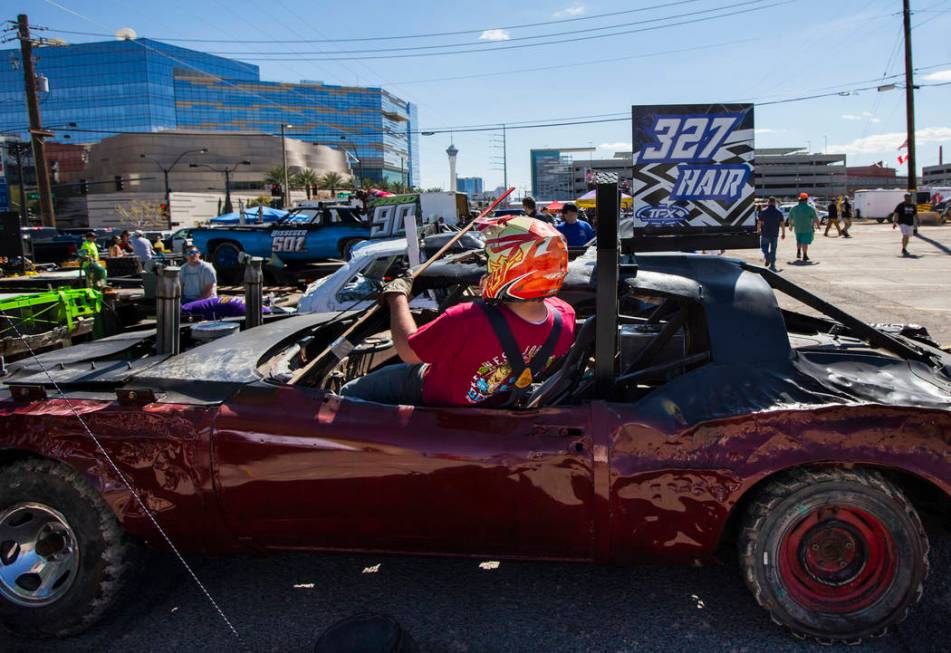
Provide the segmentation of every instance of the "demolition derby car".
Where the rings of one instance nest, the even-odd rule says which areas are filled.
[[[699,564],[735,546],[743,578],[772,619],[802,636],[850,642],[881,634],[904,618],[920,598],[929,569],[929,541],[921,515],[947,513],[951,489],[951,358],[919,331],[865,324],[765,269],[731,259],[687,254],[625,254],[606,246],[573,260],[561,296],[578,311],[576,341],[557,369],[525,395],[520,405],[504,409],[384,405],[336,395],[341,383],[396,360],[384,313],[365,321],[342,344],[340,335],[359,318],[352,310],[284,317],[193,348],[184,334],[181,354],[157,354],[150,333],[127,333],[9,364],[0,397],[0,621],[23,636],[64,636],[87,629],[104,615],[132,574],[131,556],[140,542],[165,547],[156,522],[179,549],[210,553],[290,549],[446,554],[624,563],[652,561]],[[431,292],[442,307],[469,298],[482,272],[478,253],[463,252],[433,266],[417,279],[417,290]],[[776,295],[788,294],[806,309],[781,309]]]

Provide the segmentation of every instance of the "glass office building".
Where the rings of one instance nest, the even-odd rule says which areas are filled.
[[[469,196],[478,195],[482,195],[484,185],[482,177],[459,177],[457,180],[457,191],[465,193]]]
[[[290,124],[288,136],[349,151],[361,162],[353,164],[355,174],[419,185],[419,162],[416,107],[380,88],[350,87],[303,82],[299,84],[261,81],[258,66],[146,39],[139,39],[36,48],[36,73],[49,78],[50,92],[41,94],[42,124],[58,132],[55,139],[73,143],[92,143],[119,132],[155,132],[170,129],[279,133],[281,124]],[[23,89],[23,76],[19,50],[0,50],[0,131],[25,130],[28,120]]]

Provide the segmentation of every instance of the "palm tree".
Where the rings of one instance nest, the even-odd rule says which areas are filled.
[[[283,185],[284,181],[284,167],[279,165],[271,168],[266,175],[264,181],[268,184],[276,184]]]
[[[312,169],[307,168],[303,168],[295,174],[293,183],[298,186],[302,186],[305,190],[307,199],[311,199],[312,195],[312,190],[320,183],[320,175]]]
[[[322,189],[331,190],[332,195],[336,196],[336,189],[341,188],[344,182],[344,178],[339,174],[335,172],[328,172],[320,178],[318,187]]]

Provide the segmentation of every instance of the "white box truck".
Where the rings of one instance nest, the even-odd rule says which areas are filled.
[[[886,221],[893,212],[896,206],[903,201],[905,190],[899,189],[871,189],[856,191],[854,195],[853,210],[856,218],[874,219],[881,223]]]

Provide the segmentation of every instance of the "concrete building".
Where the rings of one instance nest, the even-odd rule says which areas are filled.
[[[125,190],[132,192],[165,192],[163,167],[167,169],[178,159],[177,165],[169,172],[169,187],[176,192],[224,191],[225,175],[221,170],[234,167],[234,172],[229,174],[231,189],[264,192],[264,178],[271,169],[282,164],[281,137],[267,134],[231,133],[210,132],[202,134],[168,131],[152,134],[125,134],[106,138],[90,147],[84,174],[91,194],[114,192],[114,180],[117,175],[124,179]],[[334,172],[349,180],[351,171],[343,151],[293,138],[286,138],[288,170],[292,174],[304,168],[314,170],[318,175]]]
[[[574,154],[585,152],[594,152],[594,147],[580,148],[535,149],[530,150],[531,186],[532,195],[537,199],[562,199],[573,197],[573,172]]]
[[[921,186],[951,186],[951,163],[946,164],[940,164],[924,167],[921,179]]]
[[[633,177],[633,152],[615,152],[612,158],[600,159],[576,160],[572,162],[571,189],[569,196],[575,198],[589,191],[593,186],[593,177],[598,173],[612,173],[617,175],[622,188],[626,187],[625,192],[629,192],[631,181]]]
[[[907,176],[898,176],[896,169],[885,166],[884,162],[879,162],[866,166],[847,166],[848,182],[848,193],[853,193],[857,190],[882,188],[886,189],[893,188],[903,189],[907,187]]]
[[[465,193],[471,198],[476,195],[481,196],[483,193],[484,184],[483,183],[483,178],[479,177],[459,177],[457,180],[457,186],[456,191]]]
[[[848,177],[845,154],[808,153],[804,148],[788,147],[786,148],[766,148],[756,149],[754,153],[754,176],[755,192],[758,197],[773,196],[786,199],[796,198],[802,191],[819,198],[829,198],[846,193],[848,188]]]
[[[278,134],[283,123],[289,134],[301,140],[351,150],[360,161],[365,177],[419,185],[418,128],[416,106],[380,88],[330,85],[314,81],[295,83],[263,81],[255,65],[147,39],[129,39],[37,48],[37,74],[49,78],[50,92],[41,94],[42,122],[57,133],[53,141],[68,138],[70,143],[93,143],[120,132],[155,132],[177,129]],[[0,50],[0,131],[25,130],[28,124],[19,49]]]

